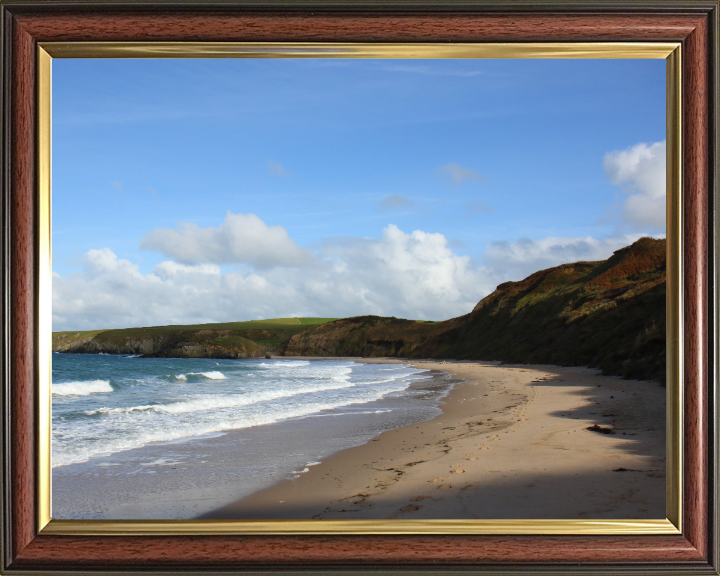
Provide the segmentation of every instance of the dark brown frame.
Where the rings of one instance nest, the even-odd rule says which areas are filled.
[[[3,512],[0,569],[3,573],[139,571],[178,572],[337,572],[592,573],[718,574],[717,309],[717,156],[718,0],[691,0],[547,3],[505,2],[328,2],[321,3],[229,1],[125,0],[0,0],[2,40],[0,58],[1,127],[0,148],[2,315],[2,436]],[[166,536],[55,536],[38,534],[36,502],[37,262],[38,222],[36,158],[36,59],[38,42],[121,41],[523,42],[646,41],[682,42],[683,269],[684,350],[683,535],[633,536],[499,536],[477,535],[232,536],[208,535]]]

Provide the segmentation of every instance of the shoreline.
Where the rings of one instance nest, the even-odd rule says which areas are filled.
[[[644,519],[665,517],[665,390],[657,382],[624,380],[588,368],[500,364],[495,362],[424,360],[385,358],[334,358],[293,356],[272,358],[291,360],[348,360],[365,363],[403,364],[420,369],[445,371],[458,381],[440,403],[441,414],[433,419],[384,432],[364,444],[337,452],[304,472],[198,517],[204,519],[476,519]],[[596,424],[613,432],[608,434],[586,429]]]
[[[445,372],[436,371],[400,377],[411,379],[406,389],[377,399],[351,403],[265,424],[225,430],[209,434],[148,443],[140,447],[91,456],[86,461],[53,468],[53,515],[58,519],[190,519],[267,487],[347,448],[363,444],[383,431],[430,419],[440,412],[436,405],[452,384]],[[369,380],[394,380],[398,374],[417,370],[384,371],[388,366],[372,366],[332,358],[330,363],[354,367],[359,383],[369,378],[361,374],[374,374]],[[305,365],[302,369],[315,373],[309,362],[288,362]],[[79,485],[83,494],[82,500],[77,498]]]

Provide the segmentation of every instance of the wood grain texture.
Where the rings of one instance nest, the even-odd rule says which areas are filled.
[[[34,44],[31,36],[16,29],[12,39],[15,57],[12,87],[14,104],[12,118],[12,134],[13,142],[11,182],[11,214],[13,226],[10,232],[11,284],[11,377],[13,385],[11,399],[12,420],[11,427],[12,443],[11,447],[13,507],[13,553],[17,554],[35,538],[35,470],[34,397],[35,287],[34,283],[35,245],[34,219],[35,201],[34,178],[35,171],[34,108]]]
[[[159,14],[116,15],[110,18],[102,15],[22,15],[17,18],[19,26],[40,41],[111,41],[115,40],[212,41],[325,41],[428,42],[591,41],[657,41],[684,38],[696,27],[701,19],[697,16],[658,15],[638,17],[624,14],[606,15],[502,15],[442,14],[398,15],[356,14],[348,15],[315,13],[299,15],[293,13],[267,14],[240,13],[227,15]]]
[[[607,537],[545,536],[377,536],[332,537],[306,536],[242,537],[111,537],[56,537],[39,537],[26,549],[18,560],[17,567],[40,568],[46,563],[65,566],[91,566],[121,564],[131,559],[152,565],[181,566],[194,562],[207,568],[234,565],[295,565],[311,563],[350,564],[448,563],[463,564],[510,562],[601,562],[628,563],[649,561],[669,563],[702,561],[702,556],[680,536]]]
[[[685,339],[684,356],[685,400],[684,473],[685,495],[683,503],[684,533],[690,542],[704,555],[708,552],[708,492],[707,488],[708,454],[707,404],[708,352],[707,328],[708,318],[708,235],[707,220],[709,195],[708,168],[708,55],[707,26],[703,22],[687,37],[684,47],[686,54],[683,60],[684,90],[683,138],[684,240]]]
[[[107,570],[135,565],[148,569],[197,566],[201,568],[296,566],[311,570],[313,566],[473,565],[519,563],[626,565],[645,563],[707,571],[708,536],[707,351],[708,277],[707,209],[711,184],[708,180],[708,90],[709,42],[706,14],[587,14],[583,15],[513,14],[364,14],[231,12],[227,14],[161,13],[100,15],[87,12],[22,14],[16,16],[14,39],[12,237],[12,357],[13,513],[12,568],[28,571],[47,568]],[[685,536],[599,537],[501,536],[290,536],[84,537],[36,536],[34,498],[34,305],[35,203],[34,184],[34,42],[83,40],[274,41],[490,42],[509,41],[683,41],[684,156],[685,312],[685,490],[683,496]]]

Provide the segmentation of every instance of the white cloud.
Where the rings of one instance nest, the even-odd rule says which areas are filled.
[[[562,264],[580,261],[597,261],[609,258],[614,251],[629,245],[640,238],[643,234],[625,234],[600,240],[590,237],[583,238],[563,237],[550,237],[538,240],[523,238],[513,243],[505,242],[494,242],[489,245],[483,260],[486,266],[508,279],[520,280],[535,272]]]
[[[408,234],[390,224],[379,238],[360,238],[328,240],[314,260],[303,268],[274,268],[250,273],[224,272],[214,264],[191,265],[168,261],[158,264],[150,274],[140,274],[137,266],[118,258],[108,249],[89,251],[83,260],[83,271],[66,276],[54,275],[53,288],[54,330],[191,323],[291,316],[318,316],[343,317],[366,314],[375,314],[421,319],[445,319],[467,313],[502,280],[490,270],[479,269],[469,257],[454,254],[443,235],[417,231]]]
[[[456,163],[449,163],[439,168],[437,173],[448,178],[452,186],[457,186],[466,182],[474,182],[483,183],[487,180],[483,175],[473,169],[461,166]]]
[[[623,206],[622,215],[623,223],[633,230],[665,231],[666,221],[666,141],[649,144],[641,143],[624,150],[612,151],[605,155],[604,164],[605,173],[612,184],[619,186],[629,195]]]
[[[130,261],[119,259],[110,249],[91,250],[82,258],[82,271],[67,276],[53,275],[53,330],[89,329],[174,324],[187,324],[295,316],[344,317],[369,314],[419,319],[442,320],[468,313],[477,302],[506,280],[519,280],[538,270],[577,260],[601,260],[637,239],[640,235],[625,235],[607,239],[554,237],[537,240],[523,239],[513,243],[499,242],[490,244],[481,267],[469,257],[454,253],[445,235],[417,230],[407,233],[390,224],[379,238],[351,238],[329,239],[305,266],[223,272],[215,263],[189,264],[166,260],[145,275]]]
[[[159,252],[176,261],[185,264],[210,263],[215,264],[248,263],[258,268],[268,268],[278,266],[300,266],[308,264],[312,259],[312,255],[294,242],[282,226],[269,226],[254,214],[234,214],[228,211],[224,222],[217,227],[208,227],[202,228],[193,223],[181,223],[175,230],[160,228],[154,229],[141,240],[139,248]]]

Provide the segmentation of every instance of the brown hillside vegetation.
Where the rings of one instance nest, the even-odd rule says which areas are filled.
[[[630,246],[617,251],[606,261],[567,264],[537,272],[522,281],[504,283],[479,303],[470,314],[440,323],[423,323],[393,318],[367,317],[351,318],[328,323],[295,335],[284,344],[282,350],[285,355],[336,356],[390,356],[492,360],[523,363],[587,366],[601,368],[605,374],[619,374],[626,378],[665,380],[666,241],[643,237]]]

